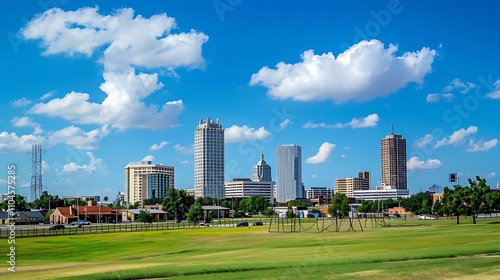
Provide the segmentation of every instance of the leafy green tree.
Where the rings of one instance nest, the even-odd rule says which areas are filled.
[[[13,211],[25,211],[30,210],[28,206],[28,205],[24,199],[24,197],[18,194],[15,194],[13,198],[14,202],[14,207]],[[0,206],[4,212],[5,211],[9,210],[9,206],[8,201],[11,199],[8,199],[4,201],[0,204]]]
[[[194,206],[191,206],[187,214],[187,220],[192,222],[196,223],[204,218],[204,215],[202,207],[197,205],[192,205]]]
[[[223,207],[231,209],[232,207],[231,203],[231,199],[225,199],[220,202],[220,206]]]
[[[427,204],[430,208],[432,205],[432,194],[428,192],[419,192],[418,194],[412,195],[408,198],[403,199],[401,202],[403,208],[407,211],[418,214],[420,212],[422,205],[422,204],[425,199]]]
[[[143,205],[150,205],[161,204],[163,201],[163,199],[159,198],[153,196],[153,197],[146,199],[143,200]]]
[[[50,221],[50,217],[53,212],[54,211],[47,211],[47,212],[44,217],[44,221]]]
[[[417,212],[420,214],[429,214],[431,211],[431,209],[428,204],[427,200],[424,199],[422,202],[420,210]]]
[[[349,210],[348,208],[346,212],[346,207],[342,205],[343,203],[348,205],[349,201],[345,194],[341,193],[335,193],[332,197],[331,201],[331,205],[329,205],[328,209],[328,213],[332,216],[336,216],[338,211],[338,213],[343,216],[347,214]]]
[[[109,199],[108,196],[104,196],[104,200],[106,203]]]
[[[397,207],[399,206],[399,202],[398,200],[390,199],[385,199],[383,203],[385,208],[392,208]]]
[[[145,223],[152,223],[152,222],[154,218],[153,216],[150,212],[143,210],[142,209],[139,213],[139,215],[137,221]]]
[[[128,209],[138,209],[140,206],[140,202],[136,201],[138,202],[135,202],[135,203],[128,206]]]
[[[350,209],[349,202],[349,201],[346,196],[346,199],[343,199],[341,205],[340,209],[340,213],[342,216],[343,217],[348,217]]]
[[[52,196],[54,195],[49,195],[47,191],[43,191],[39,198],[35,199],[33,203],[34,208],[49,209],[54,209],[58,207],[63,207],[64,205],[64,201],[58,197],[58,195]]]
[[[309,201],[299,201],[291,200],[293,201],[288,201],[288,207],[290,208],[294,206],[300,208],[304,208],[313,206],[311,205],[313,204]]]
[[[490,213],[495,212],[493,213],[497,213],[500,207],[500,192],[496,191],[491,191],[490,189],[490,192],[486,194],[486,203],[488,208],[488,212]]]
[[[464,202],[465,204],[463,187],[459,185],[455,185],[453,189],[446,187],[443,190],[443,204],[447,212],[451,215],[457,216],[456,217],[458,225],[460,222],[460,215],[467,212],[464,209]]]
[[[270,217],[274,214],[274,210],[272,208],[268,208],[263,211],[263,215],[267,216],[265,217]]]
[[[473,219],[473,224],[476,224],[476,219],[479,213],[485,213],[488,207],[487,195],[490,191],[490,186],[486,184],[486,180],[477,176],[475,182],[471,179],[468,180],[469,184],[468,198],[468,202],[467,207],[468,207]]]
[[[191,206],[195,204],[195,198],[192,196],[187,194],[186,190],[168,189],[167,194],[163,201],[162,205],[163,210],[167,212],[167,217],[174,219],[185,219],[186,215],[188,212]]]
[[[444,210],[443,203],[439,199],[433,204],[432,209],[432,213],[435,215],[441,216],[444,215],[445,211]]]
[[[372,209],[372,202],[367,200],[365,200],[361,202],[361,205],[357,208],[357,212],[362,213],[371,212],[375,212]]]

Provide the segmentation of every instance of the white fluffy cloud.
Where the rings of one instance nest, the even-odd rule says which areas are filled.
[[[407,163],[407,169],[411,170],[412,169],[424,169],[429,170],[436,169],[442,166],[442,162],[440,160],[436,159],[432,159],[430,158],[425,161],[423,161],[417,156],[413,156]]]
[[[150,155],[145,156],[142,160],[143,161],[151,161],[151,163],[154,159],[154,156]]]
[[[430,134],[426,134],[425,136],[416,140],[413,146],[420,149],[425,147],[426,146],[432,143],[433,139],[433,136]]]
[[[451,92],[455,90],[455,89],[459,89],[460,91],[460,93],[464,94],[468,92],[470,89],[475,87],[476,85],[472,83],[465,83],[460,80],[461,79],[456,78],[450,82],[451,83],[442,90],[445,92]]]
[[[46,132],[46,134],[42,135],[45,131],[38,127],[36,127],[34,133],[19,136],[14,132],[9,133],[4,131],[0,133],[0,153],[13,153],[26,152],[30,150],[33,144],[40,144],[46,147],[51,147],[60,144],[66,144],[78,149],[89,150],[97,149],[100,142],[104,137],[108,135],[109,131],[106,126],[89,131],[85,131],[78,127],[70,126],[59,130]]]
[[[279,127],[282,129],[284,129],[289,125],[294,123],[289,119],[285,119],[284,121],[280,123]]]
[[[324,142],[320,147],[317,154],[307,159],[306,158],[306,163],[311,164],[317,164],[322,163],[326,161],[330,158],[330,156],[336,145],[328,142]]]
[[[40,125],[35,122],[29,117],[25,116],[21,117],[14,117],[11,121],[12,125],[16,127],[37,127]]]
[[[69,126],[60,130],[48,133],[47,140],[48,144],[52,146],[63,143],[74,147],[78,149],[87,150],[93,150],[97,149],[99,144],[102,139],[108,135],[109,131],[106,125],[99,129],[95,129],[87,132],[78,127],[73,126]]]
[[[498,141],[495,137],[494,139],[487,141],[481,139],[476,142],[475,141],[471,139],[469,142],[469,145],[467,151],[470,152],[475,152],[486,151],[491,149],[497,146],[498,142]]]
[[[494,84],[495,88],[495,90],[487,94],[487,97],[491,99],[500,99],[500,79],[498,80],[496,80]]]
[[[104,169],[103,162],[103,160],[94,156],[92,152],[87,152],[88,157],[89,156],[90,160],[88,164],[79,165],[74,162],[69,163],[64,165],[63,170],[64,173],[68,173],[81,171],[86,172],[93,172],[97,170],[98,169]]]
[[[163,148],[164,146],[168,144],[168,142],[167,141],[163,141],[159,144],[154,144],[148,149],[151,150],[159,150]]]
[[[491,172],[487,174],[486,177],[489,178],[493,178],[497,175],[496,174],[495,172]]]
[[[32,102],[33,101],[28,99],[24,97],[13,101],[11,103],[13,107],[23,107],[31,104]]]
[[[302,61],[294,64],[288,64],[284,62],[279,62],[274,70],[265,66],[251,76],[250,85],[256,85],[260,84],[268,88],[268,94],[272,97],[278,99],[291,99],[301,101],[313,101],[332,100],[336,102],[344,102],[350,100],[366,101],[379,97],[387,96],[406,86],[410,83],[422,84],[426,74],[430,72],[436,51],[425,47],[415,52],[407,52],[399,56],[395,55],[399,48],[391,43],[387,49],[379,40],[370,40],[357,43],[336,57],[330,52],[319,55],[310,50],[304,52],[301,56]]]
[[[316,123],[308,122],[301,127],[306,128],[341,128],[345,126],[341,123],[331,124],[327,124],[323,122],[319,123]]]
[[[432,93],[427,95],[426,100],[429,103],[435,103],[441,101],[439,100],[443,100],[449,102],[453,101],[454,97],[454,95],[450,93]]]
[[[249,127],[245,125],[241,127],[236,125],[232,125],[232,126],[224,130],[224,139],[226,143],[231,143],[248,141],[268,138],[272,134],[263,127],[257,129]]]
[[[204,68],[205,64],[201,50],[208,38],[205,34],[192,30],[188,32],[172,33],[177,24],[173,18],[161,13],[147,18],[134,14],[134,10],[126,8],[120,9],[109,15],[100,15],[97,8],[81,8],[75,11],[64,11],[54,7],[33,19],[21,31],[25,39],[41,40],[45,55],[64,53],[70,55],[83,54],[89,57],[100,57],[99,61],[104,67],[103,75],[104,81],[99,88],[108,95],[101,103],[89,102],[89,94],[74,91],[67,94],[62,98],[57,98],[44,103],[35,104],[29,112],[33,114],[42,114],[54,117],[61,117],[72,122],[86,124],[109,125],[120,129],[135,128],[164,129],[177,125],[177,118],[184,108],[182,100],[166,102],[162,105],[147,104],[142,101],[154,92],[162,88],[163,84],[159,82],[157,73],[136,72],[136,67],[143,71],[158,69],[174,75],[177,67]]]
[[[347,123],[346,125],[351,127],[354,128],[361,128],[372,127],[377,126],[377,124],[380,119],[378,115],[376,114],[371,114],[364,118],[353,118],[351,122]]]
[[[183,154],[192,154],[194,152],[194,148],[193,145],[189,146],[190,147],[183,146],[179,144],[176,144],[174,147],[174,149]]]
[[[23,135],[18,135],[14,132],[9,133],[4,131],[0,133],[0,153],[18,153],[30,151],[33,144],[42,144],[46,142],[46,138],[42,136],[38,135],[31,134]]]
[[[454,98],[454,96],[453,92],[457,90],[462,94],[464,94],[468,93],[471,89],[476,87],[476,85],[470,82],[466,83],[462,82],[459,78],[455,78],[445,87],[438,93],[432,93],[427,95],[426,100],[429,103],[433,103],[441,101],[451,102]]]
[[[349,122],[345,123],[327,124],[323,122],[319,123],[316,123],[308,122],[301,127],[305,128],[341,128],[345,127],[360,128],[364,128],[377,126],[378,122],[380,119],[378,115],[376,114],[371,114],[366,117],[362,118],[354,118]]]
[[[50,91],[46,93],[40,97],[40,100],[45,100],[51,97],[55,92],[56,91]]]
[[[477,133],[478,129],[476,126],[471,126],[466,129],[462,128],[452,133],[451,135],[444,138],[440,140],[435,144],[435,148],[437,148],[443,146],[457,144],[462,143],[469,135]]]

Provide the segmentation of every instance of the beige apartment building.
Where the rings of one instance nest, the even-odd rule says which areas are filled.
[[[342,178],[336,178],[334,184],[334,193],[344,193],[347,197],[352,198],[354,197],[354,190],[370,190],[370,172],[359,172],[358,177]]]

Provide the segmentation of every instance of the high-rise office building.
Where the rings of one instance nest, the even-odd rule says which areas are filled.
[[[142,205],[144,200],[155,197],[156,198],[163,198],[166,196],[168,188],[174,188],[174,167],[158,164],[154,164],[150,161],[142,161],[140,162],[130,162],[125,168],[125,180],[126,200],[131,204],[138,202]]]
[[[271,172],[271,168],[266,162],[264,159],[264,155],[262,153],[260,156],[260,160],[253,168],[253,181],[264,182],[271,182],[272,180]]]
[[[354,197],[354,191],[361,190],[370,190],[370,172],[358,172],[358,177],[356,178],[352,177],[348,178],[336,178],[334,181],[334,189],[335,193],[342,193],[346,195],[346,196],[350,198]]]
[[[392,132],[385,137],[385,138],[381,140],[381,160],[382,182],[382,186],[390,186],[391,189],[407,189],[406,143],[406,140],[400,135]]]
[[[211,121],[209,117],[206,121],[202,120],[201,119],[195,131],[194,158],[194,167],[195,197],[205,197],[224,198],[225,193],[224,182],[224,131],[218,119]]]
[[[283,145],[276,148],[277,165],[276,166],[277,170],[276,193],[276,201],[279,203],[284,203],[289,200],[293,200],[297,198],[305,198],[302,181],[301,154],[301,147],[296,145]]]

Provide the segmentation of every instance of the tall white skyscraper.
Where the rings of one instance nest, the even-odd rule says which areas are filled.
[[[253,181],[264,182],[270,182],[272,181],[271,170],[271,166],[268,165],[264,159],[264,155],[262,154],[261,153],[259,162],[253,167]]]
[[[207,197],[224,198],[225,194],[224,179],[224,131],[218,119],[211,121],[209,117],[206,121],[202,120],[201,119],[195,131],[194,158],[194,167],[195,197]]]
[[[277,165],[276,200],[278,203],[282,203],[298,198],[305,198],[302,181],[301,156],[301,147],[296,145],[283,145],[276,148]]]

